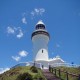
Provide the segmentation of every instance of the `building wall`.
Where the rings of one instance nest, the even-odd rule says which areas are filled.
[[[36,35],[32,38],[33,46],[34,59],[35,61],[40,60],[48,60],[48,42],[49,40],[48,36],[41,34],[37,34],[39,35]]]

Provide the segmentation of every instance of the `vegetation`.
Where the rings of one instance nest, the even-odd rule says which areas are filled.
[[[28,67],[24,66],[25,67],[19,67],[13,68],[8,71],[3,73],[4,74],[0,74],[0,80],[46,80],[46,78],[44,77],[41,69],[37,68],[34,66],[30,67],[29,65]],[[60,71],[64,71],[67,72],[78,75],[80,74],[80,66],[79,68],[69,67],[56,67],[57,71],[56,72],[56,76],[60,77],[59,76],[59,71],[58,71],[60,68]],[[66,76],[67,78],[66,73],[62,72],[60,73],[61,79],[62,80],[66,80]],[[72,76],[73,75],[68,75],[69,79],[70,80],[78,80],[78,77]],[[55,73],[55,71],[52,72]]]
[[[29,69],[34,73],[38,73],[38,68],[37,68],[34,66],[33,66]]]
[[[56,74],[59,78],[59,68],[60,70],[60,75],[62,80],[66,80],[67,74],[66,72],[71,73],[69,74],[68,75],[69,80],[79,80],[79,77],[76,77],[79,76],[80,72],[80,68],[70,67],[57,67],[56,70],[57,68]],[[77,76],[75,76],[76,74]],[[61,71],[62,71],[62,72],[61,73]],[[55,73],[55,72],[54,71],[54,73]],[[72,74],[74,75],[71,75]]]
[[[2,74],[0,74],[0,80],[46,80],[46,78],[44,77],[42,72],[41,69],[39,69],[33,66],[31,67],[27,66],[29,67],[23,66],[25,67],[19,67],[13,68],[6,72]]]

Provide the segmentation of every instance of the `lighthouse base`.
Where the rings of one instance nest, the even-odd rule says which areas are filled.
[[[12,67],[14,68],[20,66],[34,66],[38,68],[45,69],[49,69],[49,65],[53,67],[64,66],[70,66],[69,63],[67,63],[64,61],[58,56],[54,57],[53,59],[45,60],[38,60],[34,61],[24,62],[18,64]]]
[[[48,69],[49,67],[49,62],[44,60],[40,60],[36,61],[36,63],[40,63],[41,65],[41,69]]]

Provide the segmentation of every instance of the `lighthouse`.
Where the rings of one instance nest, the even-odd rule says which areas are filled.
[[[44,23],[40,20],[36,25],[35,27],[35,31],[33,32],[31,37],[33,44],[33,50],[34,58],[33,56],[34,61],[38,62],[42,64],[43,64],[43,66],[47,66],[48,65],[48,57],[49,59],[48,54],[48,44],[50,37],[49,33],[47,31]],[[47,65],[46,65],[46,64],[47,64]]]
[[[31,36],[32,44],[33,42],[33,55],[34,53],[33,61],[25,62],[20,63],[14,66],[14,68],[18,66],[30,66],[34,65],[35,62],[35,66],[42,69],[48,69],[49,67],[50,64],[52,67],[60,66],[64,66],[68,64],[67,63],[66,64],[64,60],[59,57],[61,56],[52,57],[54,58],[49,58],[48,54],[49,56],[48,49],[48,43],[50,39],[50,36],[47,30],[46,31],[46,26],[45,25],[42,21],[41,19],[37,24],[36,23],[35,29]]]

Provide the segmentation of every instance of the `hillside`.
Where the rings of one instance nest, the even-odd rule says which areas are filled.
[[[35,67],[33,66],[31,67],[27,66],[29,67],[23,66],[25,67],[19,67],[13,68],[6,72],[2,74],[0,74],[0,80],[46,80],[46,79],[43,75],[43,74],[42,70]],[[72,73],[78,75],[80,74],[80,68],[78,68],[70,67],[72,68],[68,67],[58,67],[55,69],[61,69],[59,70],[63,71],[67,72],[66,71],[70,73]],[[66,78],[66,73],[64,74],[62,71],[61,73],[61,80],[65,80]],[[72,75],[68,76],[69,78],[69,80],[78,80],[78,78],[74,76],[70,76]],[[57,78],[59,75],[57,74],[59,74],[58,70],[56,73]]]
[[[35,67],[16,67],[18,68],[13,68],[6,72],[2,74],[0,74],[0,80],[28,80],[26,79],[31,80],[38,80],[38,79],[42,80],[46,80],[45,77],[44,77],[42,72],[41,69],[39,69]]]

